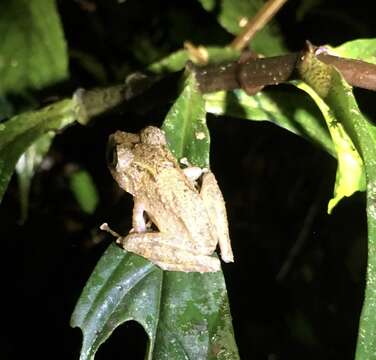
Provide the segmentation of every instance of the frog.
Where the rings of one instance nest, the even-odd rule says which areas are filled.
[[[221,267],[219,258],[214,251],[219,244],[222,260],[227,263],[234,261],[229,234],[225,203],[214,174],[208,169],[190,165],[182,168],[178,161],[169,149],[164,131],[154,126],[147,126],[137,134],[117,131],[109,137],[107,148],[107,162],[110,173],[121,188],[133,196],[134,204],[132,214],[132,228],[126,236],[122,236],[115,232],[105,223],[100,227],[117,237],[116,243],[126,251],[142,256],[166,271],[197,272],[203,273],[219,271]]]

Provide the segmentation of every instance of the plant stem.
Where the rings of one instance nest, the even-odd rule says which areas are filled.
[[[204,93],[241,88],[252,96],[256,87],[261,87],[267,85],[276,85],[280,83],[298,78],[299,74],[296,70],[305,52],[298,52],[274,57],[250,59],[245,62],[237,61],[217,65],[199,66],[189,61],[186,66],[187,70],[194,72],[201,92]],[[123,105],[139,95],[145,95],[146,91],[152,91],[150,103],[146,102],[150,106],[158,100],[158,94],[161,94],[160,87],[164,88],[163,98],[167,98],[166,90],[172,80],[168,78],[164,78],[137,74],[129,77],[125,84],[87,90],[79,89],[74,93],[74,98],[78,105],[77,111],[78,121],[83,124],[87,124],[93,117]],[[321,61],[335,66],[350,85],[376,91],[376,65],[357,60],[341,58],[323,53],[315,55]],[[147,106],[143,97],[142,102],[142,110]]]
[[[253,18],[248,21],[244,29],[233,41],[230,45],[233,48],[237,50],[243,50],[247,46],[249,42],[259,30],[265,26],[284,4],[288,0],[268,0],[261,8]]]
[[[292,53],[280,56],[264,58],[251,59],[244,63],[241,63],[237,61],[224,64],[212,65],[201,67],[197,66],[192,63],[187,63],[187,68],[195,73],[201,92],[208,93],[223,90],[229,90],[240,88],[247,90],[248,87],[268,85],[276,85],[282,82],[295,79],[299,77],[296,68],[304,56],[304,52]],[[376,65],[358,60],[341,58],[323,53],[316,55],[319,60],[327,64],[335,66],[349,84],[353,86],[376,91]]]
[[[335,66],[341,73],[344,78],[350,85],[370,90],[376,91],[376,65],[359,60],[343,58],[323,53],[316,56],[321,61],[327,64]]]

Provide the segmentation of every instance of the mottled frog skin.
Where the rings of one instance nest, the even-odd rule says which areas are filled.
[[[133,228],[127,236],[119,236],[116,242],[126,250],[145,257],[165,270],[191,272],[214,272],[220,270],[220,260],[212,254],[219,243],[222,261],[233,262],[233,255],[228,230],[228,226],[224,200],[213,173],[196,167],[180,168],[179,164],[168,148],[163,131],[156,127],[150,126],[145,128],[138,134],[129,133],[118,131],[110,136],[108,147],[108,165],[113,177],[122,189],[134,196],[134,205],[132,223]],[[101,228],[111,231],[105,223]]]

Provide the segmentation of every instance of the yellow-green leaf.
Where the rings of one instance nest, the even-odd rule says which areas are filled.
[[[329,84],[322,99],[329,108],[332,113],[334,118],[341,123],[347,134],[351,139],[363,161],[364,167],[365,177],[367,184],[367,206],[368,244],[368,260],[366,278],[366,285],[363,308],[359,324],[359,332],[355,360],[374,359],[376,352],[376,243],[376,126],[365,118],[360,111],[351,88],[336,70],[328,67],[330,73]],[[318,83],[314,80],[309,82],[312,87],[316,87]],[[355,48],[356,53],[362,53],[362,48]],[[312,55],[310,61],[317,61]],[[323,65],[321,71],[327,71]],[[369,52],[366,48],[364,52]],[[305,78],[309,81],[309,77]],[[352,176],[351,172],[348,176]]]
[[[351,196],[355,191],[364,191],[366,186],[365,181],[363,162],[349,135],[347,134],[340,121],[336,119],[333,113],[328,106],[314,90],[310,86],[303,82],[300,81],[295,83],[297,87],[307,92],[314,100],[322,112],[332,138],[338,161],[335,185],[333,198],[329,201],[328,208],[328,213],[331,213],[333,209],[342,198]]]

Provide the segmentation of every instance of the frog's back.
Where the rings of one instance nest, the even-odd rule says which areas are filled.
[[[177,237],[175,245],[201,253],[210,254],[214,251],[218,240],[214,237],[215,232],[212,225],[206,208],[198,192],[190,181],[179,168],[167,168],[162,170],[155,179],[155,187],[150,187],[147,195],[149,199],[147,207],[147,211],[151,216],[161,232],[172,232],[183,235]]]

